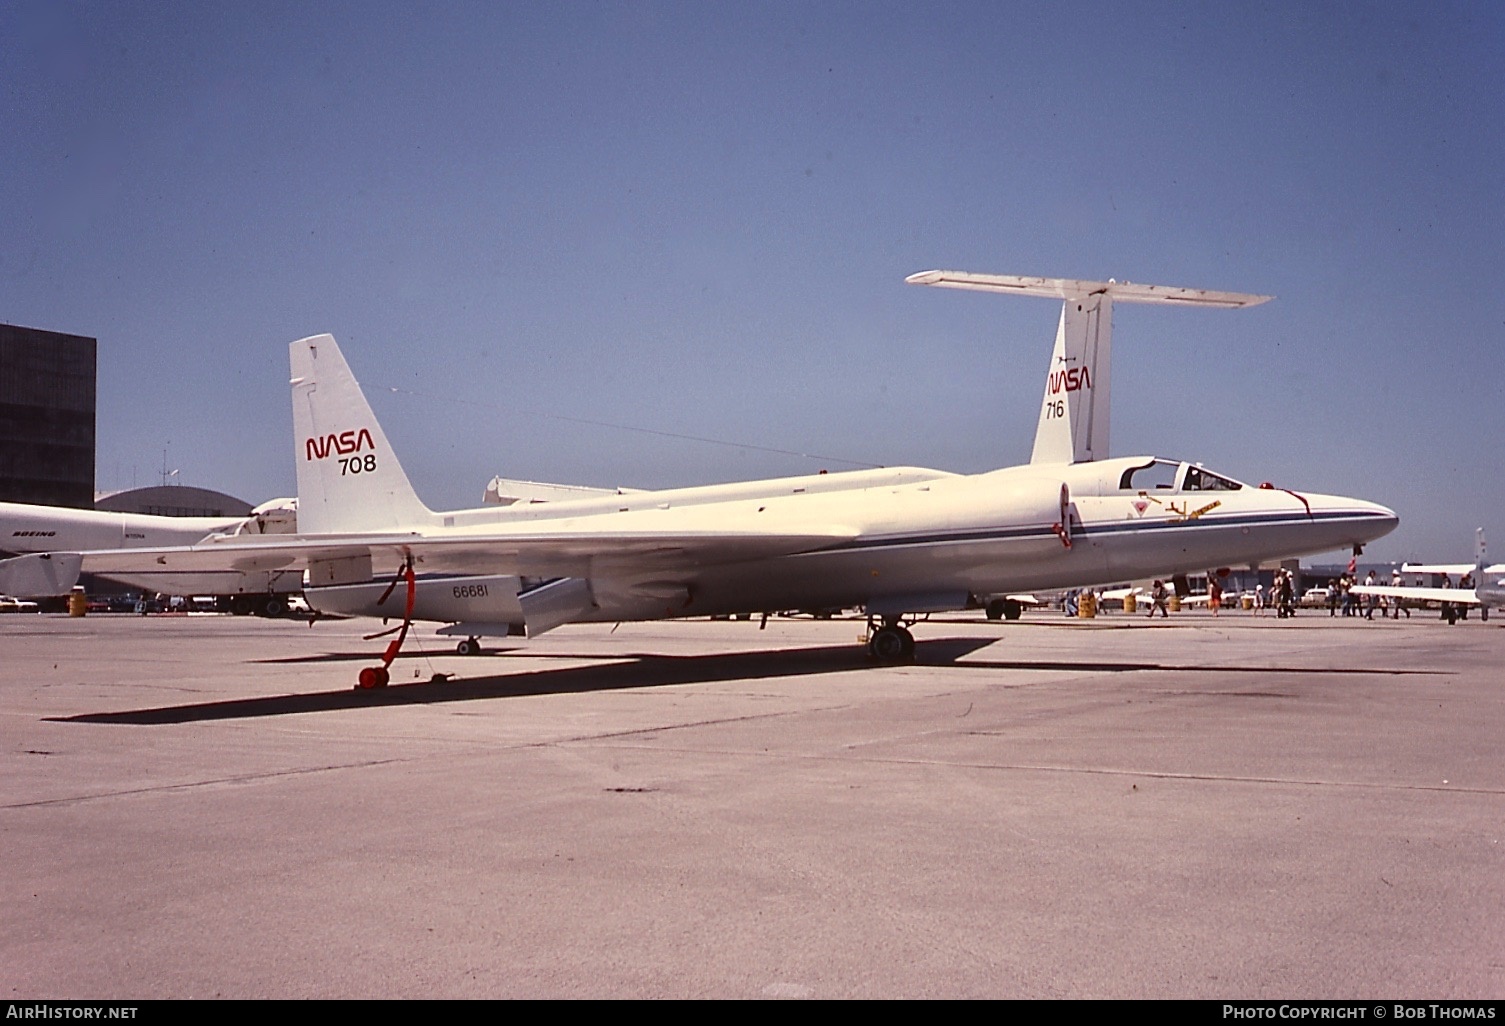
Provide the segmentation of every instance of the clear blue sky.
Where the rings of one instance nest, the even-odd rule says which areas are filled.
[[[976,471],[1027,461],[1057,312],[1054,303],[905,286],[905,275],[929,268],[1126,280],[1276,294],[1276,302],[1241,312],[1119,307],[1115,316],[1113,450],[1189,458],[1248,481],[1372,498],[1397,508],[1403,522],[1368,558],[1465,558],[1481,524],[1505,556],[1501,268],[1505,268],[1505,6],[1494,3],[681,3],[11,3],[0,5],[0,321],[99,337],[98,487],[155,483],[165,457],[183,481],[259,500],[293,492],[286,342],[326,330],[338,337],[421,495],[434,507],[474,506],[491,475],[597,485],[672,486],[884,463]],[[570,417],[821,455],[813,460],[580,423]]]

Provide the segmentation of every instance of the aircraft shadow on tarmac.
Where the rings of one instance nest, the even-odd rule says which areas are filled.
[[[857,645],[693,656],[669,656],[637,653],[554,656],[558,658],[611,659],[607,663],[458,679],[438,679],[392,684],[385,688],[368,690],[349,689],[231,700],[115,712],[91,713],[48,718],[57,722],[156,725],[319,712],[374,706],[427,705],[450,702],[803,676],[858,671],[874,667]],[[991,642],[987,639],[935,639],[917,646],[917,663],[947,663]],[[343,661],[354,658],[344,653],[314,657],[314,661]],[[393,669],[401,668],[409,660],[400,658]],[[370,652],[360,656],[361,661],[373,661]]]
[[[969,660],[956,665],[963,668],[1030,670],[1086,671],[1107,673],[1145,671],[1209,674],[1231,674],[1370,675],[1402,676],[1407,675],[1433,676],[1453,672],[1426,669],[1406,670],[1387,667],[1364,667],[1320,668],[1293,666],[1253,666],[1241,664],[1168,664],[1149,662],[1098,662],[1083,660]]]
[[[576,655],[554,653],[551,658],[612,660],[606,663],[458,679],[437,677],[370,690],[345,689],[46,718],[53,722],[161,725],[333,711],[367,707],[388,707],[734,681],[781,678],[880,669],[856,645],[689,656],[670,656],[640,653]],[[1060,660],[958,660],[992,643],[992,638],[935,638],[918,643],[914,665],[956,668],[1113,673],[1144,671],[1231,673],[1431,674],[1437,671],[1359,668],[1331,669],[1163,664],[1152,662],[1112,662]],[[335,653],[268,662],[370,661],[370,654]]]

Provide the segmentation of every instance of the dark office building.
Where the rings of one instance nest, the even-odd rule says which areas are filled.
[[[0,324],[0,501],[88,508],[94,505],[96,379],[96,338]]]

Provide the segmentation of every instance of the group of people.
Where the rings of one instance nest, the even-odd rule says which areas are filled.
[[[1296,601],[1295,575],[1289,570],[1284,568],[1277,568],[1267,594],[1262,583],[1256,584],[1254,591],[1254,606],[1256,615],[1263,615],[1265,608],[1274,608],[1278,618],[1295,617]]]
[[[1346,573],[1327,582],[1327,604],[1330,616],[1360,617],[1373,620],[1377,611],[1381,619],[1411,617],[1411,609],[1402,599],[1371,594],[1360,595],[1353,590],[1359,583],[1356,573]],[[1278,618],[1295,617],[1297,604],[1297,582],[1295,572],[1285,568],[1276,568],[1269,589],[1259,582],[1245,598],[1251,598],[1255,615],[1263,615],[1267,609],[1274,609]],[[1156,579],[1150,592],[1148,616],[1153,618],[1157,612],[1167,618],[1171,591],[1166,580]],[[1214,615],[1218,615],[1222,605],[1223,587],[1215,571],[1208,574],[1208,605]],[[1466,617],[1467,605],[1443,603],[1443,619],[1450,614]],[[1077,614],[1077,593],[1074,589],[1067,595],[1064,607],[1068,616]],[[1375,571],[1370,570],[1362,583],[1372,588],[1380,583]],[[1402,587],[1403,581],[1400,572],[1396,569],[1388,583],[1394,587]],[[1471,577],[1466,574],[1458,583],[1459,588],[1473,588]],[[1445,577],[1443,587],[1451,587]]]
[[[1355,571],[1327,580],[1326,601],[1330,616],[1343,616],[1373,620],[1377,612],[1380,619],[1410,617],[1413,604],[1397,596],[1383,596],[1371,593],[1360,594],[1355,588],[1374,588],[1382,583],[1375,570],[1369,570],[1361,584]],[[1252,592],[1244,592],[1245,603],[1251,600],[1255,615],[1263,615],[1267,609],[1274,609],[1278,618],[1295,617],[1297,605],[1297,577],[1292,570],[1277,567],[1268,590],[1262,583],[1256,584]],[[1163,618],[1168,617],[1168,607],[1172,593],[1167,580],[1156,579],[1148,596],[1141,595],[1140,602],[1148,601],[1148,616],[1153,618],[1158,611]],[[1215,617],[1221,611],[1223,594],[1222,582],[1214,571],[1209,571],[1207,598],[1209,607]],[[1468,604],[1442,602],[1441,617],[1450,621],[1467,617]],[[1068,616],[1077,616],[1078,590],[1067,593],[1063,606]],[[1457,583],[1456,588],[1470,591],[1475,587],[1471,574],[1464,574]],[[1392,572],[1388,585],[1396,589],[1405,585],[1399,569]],[[1455,587],[1445,574],[1441,587]]]
[[[1469,607],[1467,603],[1455,603],[1445,602],[1440,604],[1441,612],[1440,618],[1452,623],[1459,619],[1467,619]],[[1471,573],[1464,573],[1456,586],[1460,589],[1473,590],[1476,586]],[[1443,573],[1440,587],[1451,588],[1452,584],[1448,575]]]
[[[1362,617],[1372,621],[1378,610],[1381,619],[1390,618],[1399,619],[1402,613],[1409,619],[1411,615],[1410,609],[1401,598],[1383,597],[1375,594],[1359,595],[1352,590],[1359,585],[1356,574],[1347,573],[1338,578],[1329,578],[1327,602],[1330,616],[1337,616],[1340,609],[1344,617]],[[1365,588],[1378,586],[1380,582],[1375,571],[1370,569],[1362,583]],[[1389,585],[1393,587],[1400,587],[1404,584],[1399,570],[1394,570]]]
[[[1296,601],[1295,576],[1290,570],[1278,567],[1268,593],[1262,583],[1258,583],[1251,594],[1253,611],[1261,616],[1267,608],[1274,608],[1279,619],[1295,616]],[[1152,618],[1158,610],[1163,617],[1168,616],[1167,607],[1169,592],[1163,580],[1155,580],[1151,592],[1151,605],[1148,615]],[[1214,616],[1220,615],[1224,590],[1216,571],[1208,571],[1208,605]]]

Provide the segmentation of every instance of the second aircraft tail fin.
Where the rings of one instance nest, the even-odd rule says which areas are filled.
[[[1111,301],[1099,293],[1074,299],[1068,297],[1063,302],[1031,458],[1032,464],[1085,462],[1105,458],[1109,455],[1109,370],[1111,363]]]
[[[1031,295],[1060,299],[1063,305],[1047,380],[1031,463],[1071,463],[1105,459],[1109,454],[1109,393],[1111,362],[1111,323],[1113,302],[1245,308],[1267,301],[1267,296],[1111,281],[1103,282],[937,270],[917,273],[905,279],[910,283],[1016,295]]]
[[[327,334],[301,339],[290,346],[295,457],[298,489],[298,531],[303,534],[406,530],[426,525],[433,515],[418,498],[333,337]]]

